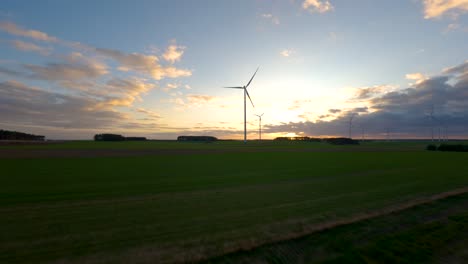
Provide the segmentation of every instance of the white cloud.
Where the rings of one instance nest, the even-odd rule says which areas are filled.
[[[463,13],[468,12],[468,0],[423,0],[425,18],[428,19],[440,17],[445,15],[449,15],[455,18],[459,16],[459,15]]]
[[[294,50],[290,49],[285,49],[281,51],[280,54],[280,55],[284,57],[288,57],[292,56],[295,52]]]
[[[334,10],[334,8],[332,4],[327,0],[305,0],[302,4],[303,9],[307,10],[311,12],[318,13],[324,13],[329,12]]]
[[[280,23],[280,22],[279,18],[270,13],[263,13],[265,14],[261,14],[260,16],[265,19],[269,20],[272,24],[277,25],[281,24]]]

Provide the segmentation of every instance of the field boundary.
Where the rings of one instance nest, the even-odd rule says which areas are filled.
[[[252,244],[244,243],[239,247],[225,252],[224,254],[207,258],[193,259],[188,261],[207,261],[221,257],[225,255],[232,254],[243,251],[250,251],[260,247],[264,246],[301,238],[320,232],[332,229],[338,227],[356,223],[391,214],[396,213],[422,205],[431,203],[440,200],[451,197],[468,193],[468,186],[466,187],[458,188],[453,190],[435,194],[425,197],[419,198],[389,206],[384,208],[368,212],[360,213],[344,219],[338,219],[326,222],[306,225],[300,232],[290,232],[270,241],[263,243]],[[186,261],[180,261],[180,263],[184,263]]]

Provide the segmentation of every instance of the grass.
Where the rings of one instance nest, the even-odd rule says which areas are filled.
[[[399,212],[356,223],[338,227],[297,239],[266,245],[250,251],[242,251],[209,260],[208,263],[329,263],[464,263],[468,257],[468,213],[466,209],[468,205],[468,194],[463,194],[419,206]]]
[[[270,142],[273,151],[246,152],[240,151],[231,152],[131,157],[6,159],[0,160],[2,171],[0,178],[0,263],[35,263],[56,261],[125,263],[137,259],[142,263],[181,261],[202,259],[279,240],[288,233],[300,231],[305,227],[429,195],[468,185],[466,153],[438,153],[421,151],[403,152],[299,152],[283,151],[292,144],[280,144],[276,146]],[[72,142],[61,145],[48,145],[39,147],[68,149],[77,148],[164,148],[188,146],[196,149],[242,147],[237,141],[224,144],[201,144],[169,142],[151,142],[148,146],[141,142],[109,143],[93,145],[94,142]],[[293,143],[294,148],[311,148],[309,143]],[[264,147],[259,144],[248,148],[253,149]]]
[[[23,145],[0,145],[0,149],[61,149],[196,149],[200,150],[207,149],[218,149],[227,150],[232,149],[236,150],[240,149],[245,150],[257,150],[260,148],[264,150],[292,148],[296,149],[313,149],[322,148],[327,149],[342,148],[343,146],[337,146],[326,143],[318,142],[282,141],[275,141],[267,140],[261,141],[251,140],[246,146],[240,141],[221,141],[208,143],[192,142],[158,141],[133,141],[111,142],[79,141],[69,141],[47,144]],[[424,150],[427,145],[431,141],[411,141],[399,142],[377,141],[366,141],[361,143],[361,146],[344,146],[349,149],[358,149],[364,147],[375,147],[387,149],[393,149],[397,151],[406,150]]]

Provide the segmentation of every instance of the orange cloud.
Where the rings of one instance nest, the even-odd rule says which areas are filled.
[[[436,18],[448,13],[456,17],[460,14],[468,11],[468,0],[424,0],[423,4],[424,6],[424,14],[426,19]]]
[[[427,76],[423,75],[425,74],[419,73],[410,73],[405,75],[406,79],[411,80],[417,81],[416,82],[416,84],[418,84],[422,82],[427,79]]]
[[[166,77],[171,78],[186,77],[192,74],[190,70],[180,69],[176,68],[172,66],[163,66],[159,63],[159,59],[154,55],[148,55],[137,53],[126,53],[116,50],[100,48],[97,48],[96,51],[99,54],[110,58],[120,63],[119,70],[126,71],[132,70],[138,72],[150,75],[156,80],[160,80]]]
[[[302,5],[303,9],[307,10],[311,12],[322,13],[333,11],[334,7],[333,6],[328,0],[305,0]]]
[[[184,51],[185,47],[181,46],[174,45],[170,45],[162,56],[165,60],[171,63],[175,63],[176,61],[180,61],[181,58],[184,53]]]

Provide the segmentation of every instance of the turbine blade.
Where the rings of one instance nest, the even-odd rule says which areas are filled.
[[[225,88],[238,89],[244,89],[244,87],[222,87]]]
[[[259,68],[260,67],[258,67],[255,72],[253,76],[252,76],[250,80],[245,87],[247,88],[250,84],[254,78]]]
[[[252,101],[247,89],[245,89],[245,91],[253,107],[255,107]]]

